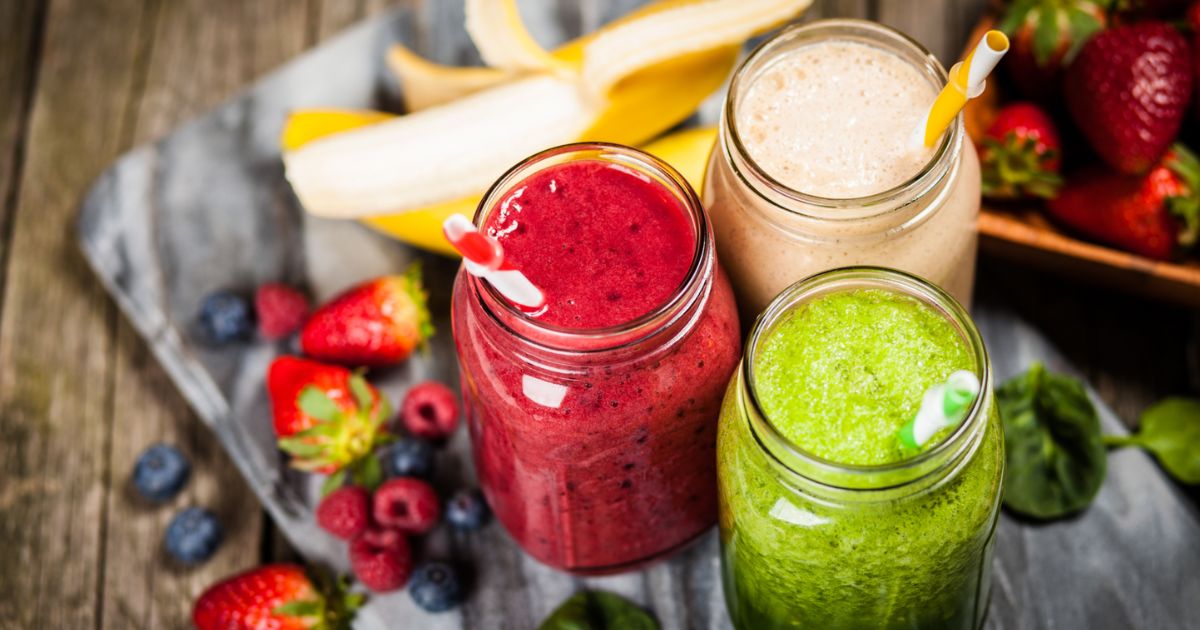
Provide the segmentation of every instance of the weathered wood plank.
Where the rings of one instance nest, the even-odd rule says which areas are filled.
[[[79,255],[70,227],[80,195],[122,147],[122,124],[135,96],[139,33],[144,26],[146,4],[141,0],[88,1],[65,0],[49,6],[20,184],[12,222],[12,238],[0,325],[0,498],[0,540],[0,618],[21,628],[85,628],[95,626],[105,523],[105,491],[112,473],[107,456],[111,435],[110,415],[115,311]]]
[[[117,525],[107,529],[103,626],[116,629],[182,627],[187,626],[192,602],[202,589],[219,578],[259,563],[265,519],[256,499],[212,433],[192,414],[131,326],[123,321],[119,324],[113,403],[114,442],[113,447],[114,488],[109,497],[110,522]],[[148,141],[223,101],[251,80],[303,50],[312,17],[302,3],[285,1],[243,3],[233,0],[206,3],[198,0],[163,4],[148,43],[144,87],[132,136],[136,143]],[[158,440],[179,445],[193,461],[193,476],[185,493],[170,506],[152,510],[121,486],[139,451]],[[173,570],[157,544],[171,516],[184,505],[202,505],[215,511],[226,528],[226,539],[216,557],[191,571]]]
[[[0,4],[0,42],[5,42],[0,48],[0,99],[0,269],[3,269],[8,249],[9,226],[16,199],[16,187],[19,179],[34,78],[40,53],[43,28],[44,7],[32,2],[9,2]],[[3,281],[0,274],[0,287]]]
[[[313,22],[310,28],[313,41],[309,44],[321,41],[363,19],[400,6],[415,6],[422,0],[320,0],[318,8],[314,11]]]
[[[1186,310],[1167,304],[1139,298],[1062,278],[997,260],[982,259],[977,283],[980,295],[1002,296],[1007,306],[1035,325],[1058,345],[1065,356],[1083,371],[1102,398],[1127,425],[1134,426],[1138,416],[1148,405],[1169,394],[1195,393],[1195,386],[1189,383],[1189,361],[1194,365],[1196,349],[1187,344],[1194,316]]]
[[[958,60],[966,37],[987,0],[920,0],[916,2],[898,2],[886,0],[876,0],[874,10],[876,19],[909,35],[920,42],[933,53],[948,67]]]

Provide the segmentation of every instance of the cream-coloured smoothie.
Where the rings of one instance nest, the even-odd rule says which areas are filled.
[[[979,167],[974,151],[964,144],[962,124],[956,120],[937,146],[928,149],[913,143],[914,132],[945,79],[945,72],[914,42],[881,25],[853,20],[828,20],[785,30],[753,53],[735,76],[725,109],[718,145],[710,160],[703,198],[712,218],[718,253],[729,272],[746,322],[763,309],[775,295],[795,281],[829,269],[855,265],[884,265],[913,273],[938,284],[963,303],[970,303],[977,238],[975,226],[979,205]]]
[[[916,68],[890,53],[864,43],[834,40],[805,46],[771,63],[751,84],[739,103],[737,124],[750,157],[773,178],[790,188],[821,197],[845,199],[866,196],[896,187],[916,175],[933,155],[933,149],[911,141],[913,133],[937,93]]]

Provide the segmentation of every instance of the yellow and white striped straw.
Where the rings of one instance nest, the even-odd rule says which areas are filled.
[[[981,39],[973,50],[960,62],[951,68],[948,82],[933,103],[921,127],[916,130],[914,140],[921,142],[925,147],[933,147],[938,139],[969,100],[981,94],[984,90],[986,78],[1009,49],[1009,40],[1005,34],[997,30],[990,30]]]

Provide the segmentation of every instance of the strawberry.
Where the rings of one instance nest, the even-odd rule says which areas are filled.
[[[363,602],[363,596],[342,593],[340,588],[333,588],[329,596],[323,595],[308,577],[302,567],[292,564],[276,564],[260,567],[226,579],[208,588],[196,601],[193,613],[193,623],[198,630],[288,630],[313,629],[333,630],[348,629],[354,614]]]
[[[1096,166],[1069,179],[1056,198],[1047,203],[1050,214],[1064,224],[1094,238],[1144,256],[1162,260],[1169,259],[1178,247],[1194,245],[1200,230],[1200,161],[1182,145],[1176,144],[1156,167],[1144,176],[1122,175]]]
[[[378,460],[372,453],[375,447],[389,440],[384,424],[390,414],[389,404],[363,377],[344,368],[284,355],[272,363],[267,374],[267,385],[272,407],[275,430],[280,448],[291,455],[293,467],[332,475],[326,482],[326,494],[342,485],[348,473],[361,485],[372,488],[378,484],[382,474]]]
[[[1061,143],[1053,121],[1036,105],[1026,102],[1008,105],[999,111],[993,123],[986,132],[980,150],[983,192],[988,197],[1004,199],[1027,197],[1053,198],[1062,182],[1059,175]]]
[[[1125,174],[1142,174],[1159,162],[1179,130],[1191,95],[1192,81],[1191,52],[1185,38],[1173,27],[1163,22],[1142,22],[1108,30],[1092,38],[1083,48],[1068,70],[1066,77],[1066,98],[1068,107],[1076,123],[1095,151],[1113,168]]]
[[[1193,80],[1193,85],[1200,86],[1200,0],[1197,0],[1189,5],[1184,16],[1184,20],[1191,32],[1191,41]],[[1200,97],[1193,100],[1196,107],[1197,113],[1200,113]]]
[[[422,345],[434,332],[426,303],[427,297],[422,285],[420,266],[414,263],[403,276],[386,276],[357,285],[336,297],[313,314],[301,332],[301,347],[304,353],[320,360],[349,365],[375,367],[395,364],[405,360],[418,345]]]
[[[1004,62],[1008,76],[1026,97],[1043,102],[1053,101],[1061,84],[1061,73],[1082,46],[1094,35],[1105,27],[1110,0],[1016,0],[1010,6],[997,27],[1011,37],[1012,46]]]
[[[1171,18],[1180,15],[1188,4],[1188,0],[1120,0],[1117,4],[1118,9],[1134,17],[1148,17]]]

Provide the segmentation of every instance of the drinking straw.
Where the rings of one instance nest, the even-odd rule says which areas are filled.
[[[527,279],[525,275],[504,261],[503,249],[499,241],[480,232],[468,218],[460,214],[453,214],[443,222],[443,233],[452,246],[463,256],[466,270],[473,275],[486,280],[507,299],[517,305],[532,309],[540,309],[545,302],[543,293]]]
[[[989,30],[966,57],[951,68],[948,82],[931,105],[927,115],[914,134],[914,141],[923,143],[924,147],[933,147],[938,139],[970,99],[979,96],[985,88],[986,78],[1009,49],[1009,40],[1005,34],[997,30]]]
[[[980,382],[974,373],[964,370],[959,370],[951,374],[945,382],[930,387],[923,396],[921,406],[912,420],[902,427],[898,435],[899,442],[904,449],[917,450],[942,429],[955,426],[964,419],[980,392]]]

